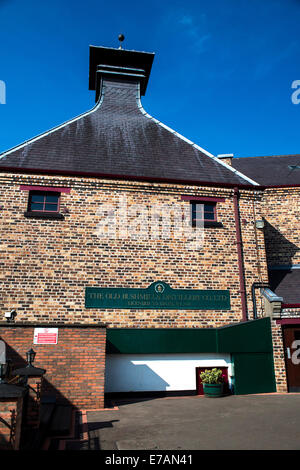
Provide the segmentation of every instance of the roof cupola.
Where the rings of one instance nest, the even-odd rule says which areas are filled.
[[[103,80],[108,79],[115,82],[123,82],[127,83],[131,82],[140,82],[140,95],[145,95],[146,90],[155,53],[142,52],[123,49],[121,45],[119,49],[94,46],[90,46],[89,77],[89,89],[96,91],[95,101],[97,102],[102,92]]]

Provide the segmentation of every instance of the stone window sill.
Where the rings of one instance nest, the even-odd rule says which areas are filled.
[[[56,213],[47,212],[29,211],[25,212],[24,211],[24,216],[28,218],[45,219],[60,219],[60,220],[64,219],[64,215],[60,213],[54,212]]]
[[[222,223],[221,222],[213,221],[204,221],[203,226],[205,228],[222,228],[224,227]],[[196,223],[194,221],[192,227],[196,227]]]
[[[205,221],[204,224],[204,228],[223,228],[223,224],[221,222],[213,221]]]

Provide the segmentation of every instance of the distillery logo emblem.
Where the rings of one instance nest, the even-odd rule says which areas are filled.
[[[0,104],[6,104],[6,85],[4,81],[2,80],[0,80]]]
[[[296,90],[292,93],[291,98],[293,104],[300,104],[300,80],[294,80],[292,83],[292,89],[294,89]]]
[[[202,248],[204,239],[203,204],[197,204],[196,211],[196,219],[193,225],[191,223],[191,205],[166,203],[159,204],[145,205],[134,203],[133,200],[129,201],[126,195],[120,195],[114,204],[113,202],[102,204],[98,207],[96,214],[100,218],[95,233],[99,239],[127,239],[139,241],[148,240],[179,240],[184,243],[191,249],[198,249]]]

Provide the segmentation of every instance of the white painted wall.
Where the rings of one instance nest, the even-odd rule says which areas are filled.
[[[119,354],[111,354],[106,356],[106,377],[105,392],[112,392],[149,391],[164,391],[191,390],[196,389],[196,367],[229,367],[229,381],[232,374],[230,358],[230,354],[205,353],[197,354]]]

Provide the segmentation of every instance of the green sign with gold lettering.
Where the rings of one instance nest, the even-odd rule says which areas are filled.
[[[229,290],[203,290],[181,289],[172,289],[167,283],[160,281],[152,283],[147,289],[133,288],[108,288],[86,287],[85,298],[85,308],[92,308],[127,309],[152,309],[185,310],[230,310],[230,295]]]

